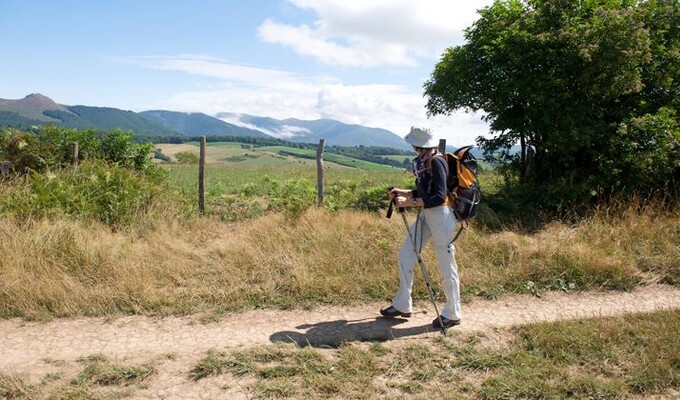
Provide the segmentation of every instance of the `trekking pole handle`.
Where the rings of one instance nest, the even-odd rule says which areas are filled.
[[[394,199],[390,199],[392,200],[390,201],[386,216],[386,218],[390,219],[392,215],[393,211],[394,201]]]
[[[389,207],[387,213],[387,218],[390,219],[393,211],[393,208],[396,203],[395,202],[395,198],[393,197],[390,202]],[[398,211],[399,213],[403,213],[405,210],[405,208],[403,207],[398,207]],[[388,192],[390,192],[395,189],[393,188],[395,187],[388,187]]]

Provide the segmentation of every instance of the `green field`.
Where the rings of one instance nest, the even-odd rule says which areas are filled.
[[[245,162],[248,166],[271,165],[280,165],[290,161],[316,164],[316,150],[310,149],[304,149],[282,146],[270,146],[256,147],[234,142],[206,143],[206,159],[208,163],[214,162],[241,163]],[[341,165],[347,167],[375,171],[390,171],[398,168],[357,159],[341,155],[324,152],[324,163],[330,165]],[[187,151],[195,154],[199,154],[199,142],[189,142],[181,145],[171,144],[161,144],[157,145],[164,153],[171,156],[181,151]]]
[[[222,216],[225,220],[239,220],[261,216],[268,211],[279,209],[299,211],[316,203],[317,183],[316,151],[312,149],[303,149],[281,146],[255,147],[232,142],[219,142],[206,144],[205,187],[207,210]],[[391,186],[408,188],[413,187],[413,176],[406,170],[330,153],[324,153],[325,204],[331,209],[347,208],[374,211],[387,208],[388,204],[386,189]],[[164,163],[160,166],[168,172],[173,186],[192,198],[196,198],[198,190],[198,164]],[[180,152],[199,153],[199,142],[181,144],[160,144],[156,146],[171,157]],[[489,172],[479,174],[480,184],[486,193],[493,192],[500,184],[497,175]],[[408,158],[404,155],[391,155],[391,159]]]
[[[296,214],[317,202],[317,171],[315,150],[276,146],[254,148],[250,146],[226,142],[222,143],[207,143],[206,148],[205,187],[206,211],[225,220],[233,221],[258,217],[270,211],[285,211]],[[390,186],[412,186],[412,175],[403,169],[368,162],[326,152],[324,156],[324,204],[331,209],[351,208],[362,210],[376,210],[387,207],[386,189]],[[198,164],[164,163],[160,166],[169,173],[171,184],[189,198],[197,198],[198,188]],[[199,153],[199,146],[196,142],[183,144],[163,144],[157,146],[166,154],[172,156],[180,152]]]

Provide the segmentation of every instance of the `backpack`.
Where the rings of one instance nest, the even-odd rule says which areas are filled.
[[[447,185],[447,189],[454,213],[456,217],[459,221],[466,221],[475,216],[481,197],[481,193],[477,179],[478,168],[476,159],[470,152],[473,146],[466,146],[456,150],[452,153],[437,154],[444,158],[448,166]]]

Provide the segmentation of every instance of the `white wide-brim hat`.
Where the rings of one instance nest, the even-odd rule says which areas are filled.
[[[438,147],[438,139],[433,136],[430,129],[426,128],[411,127],[410,131],[404,138],[406,142],[414,146],[424,148],[431,148]]]

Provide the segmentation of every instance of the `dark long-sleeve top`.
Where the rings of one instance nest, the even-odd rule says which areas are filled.
[[[447,198],[447,188],[446,181],[448,173],[448,166],[444,158],[440,156],[434,156],[431,162],[431,170],[427,169],[420,173],[420,179],[416,179],[416,188],[412,193],[413,197],[423,199],[424,204],[424,208],[431,208],[444,204]]]

